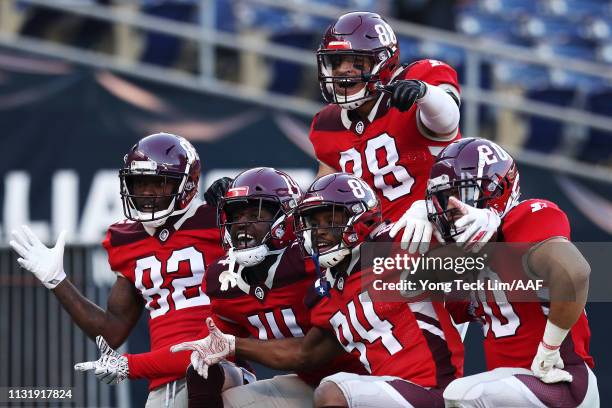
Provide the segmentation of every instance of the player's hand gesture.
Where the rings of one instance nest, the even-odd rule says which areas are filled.
[[[218,363],[227,357],[233,356],[235,352],[235,336],[226,334],[217,328],[212,318],[209,316],[206,320],[209,332],[208,336],[202,339],[194,341],[181,343],[171,347],[171,352],[176,352],[188,350],[192,350],[191,359],[191,363],[193,367],[199,375],[206,379],[208,376],[208,367]]]
[[[572,382],[573,376],[567,371],[563,370],[564,366],[558,347],[553,349],[546,347],[541,341],[531,366],[531,369],[535,376],[539,378],[545,383]]]
[[[12,240],[8,243],[17,253],[20,257],[16,260],[21,266],[31,272],[49,289],[53,289],[62,281],[66,278],[63,266],[63,257],[65,242],[65,230],[59,234],[56,244],[53,248],[49,248],[42,244],[38,237],[32,232],[30,228],[24,225],[18,230],[12,230]]]
[[[449,201],[464,215],[454,222],[457,229],[464,229],[462,233],[455,238],[456,243],[467,251],[477,253],[486,245],[496,232],[501,223],[501,219],[497,213],[490,209],[479,209],[466,204],[462,202],[455,197],[450,197]]]
[[[93,370],[97,378],[102,382],[109,384],[118,384],[127,378],[129,374],[129,367],[127,357],[121,355],[116,351],[110,347],[102,336],[96,336],[96,343],[99,349],[101,355],[98,360],[79,363],[75,364],[74,369],[83,372]]]
[[[401,240],[400,248],[405,249],[411,254],[418,252],[422,254],[426,253],[430,244],[433,230],[433,226],[429,220],[425,200],[419,200],[414,202],[410,208],[406,212],[394,225],[389,232],[390,237],[394,238],[400,230],[404,230]]]
[[[214,181],[204,193],[204,198],[207,203],[213,207],[217,207],[219,202],[225,195],[231,184],[234,179],[227,177],[223,177]]]
[[[408,110],[421,98],[427,93],[427,86],[423,81],[410,79],[412,80],[397,80],[385,86],[384,87],[384,91],[390,93],[391,95],[390,103],[400,111],[403,112]]]

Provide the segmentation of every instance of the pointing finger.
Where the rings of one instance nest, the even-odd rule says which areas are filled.
[[[89,362],[84,362],[75,364],[74,366],[74,370],[77,371],[86,372],[84,371],[94,370],[96,367],[96,362],[94,361],[87,361]]]

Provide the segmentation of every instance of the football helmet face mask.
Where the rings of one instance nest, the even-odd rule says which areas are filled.
[[[196,195],[197,191],[201,168],[199,157],[193,146],[185,139],[176,135],[165,133],[158,133],[143,138],[125,155],[123,168],[119,170],[121,196],[123,205],[124,215],[130,220],[142,222],[145,226],[156,228],[164,224],[168,217],[175,214],[180,214],[186,211]]]
[[[337,104],[345,109],[356,109],[367,101],[373,99],[377,94],[376,83],[388,84],[399,64],[399,45],[393,30],[381,16],[375,13],[363,12],[351,12],[341,16],[327,29],[317,53],[319,83],[324,100],[329,103]]]
[[[377,226],[382,222],[381,207],[374,191],[362,180],[348,173],[335,173],[318,178],[310,186],[296,212],[296,234],[302,245],[304,251],[323,267],[330,268],[336,265],[348,255],[352,249],[363,243]]]
[[[502,147],[486,139],[466,138],[449,144],[445,149],[441,151],[431,169],[426,198],[428,217],[446,241],[451,241],[463,231],[455,227],[454,221],[461,216],[456,209],[449,205],[449,199],[452,195],[464,203],[477,208],[493,210],[502,217],[513,207],[518,203],[520,194],[519,175],[517,167],[512,157]]]
[[[241,173],[234,179],[225,196],[221,199],[218,209],[218,224],[220,228],[224,246],[239,265],[247,267],[259,264],[268,254],[270,250],[277,250],[285,247],[294,240],[292,213],[298,205],[302,197],[302,191],[294,180],[284,172],[271,168],[261,167],[248,170]]]

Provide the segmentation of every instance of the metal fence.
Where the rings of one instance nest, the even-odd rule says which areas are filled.
[[[116,406],[130,407],[128,382],[115,386],[102,385],[92,373],[74,372],[73,365],[77,362],[94,360],[98,358],[97,346],[71,320],[51,291],[47,290],[31,273],[19,267],[14,253],[9,248],[1,248],[0,253],[0,387],[29,387],[72,388],[71,406],[106,407]],[[65,249],[65,266],[72,282],[86,297],[104,308],[110,285],[96,278],[99,274],[93,271],[98,268],[101,248],[79,246]],[[35,406],[66,406],[68,403],[44,402]],[[108,271],[108,276],[114,276]]]

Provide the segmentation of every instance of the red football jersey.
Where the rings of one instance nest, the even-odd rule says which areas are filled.
[[[235,287],[230,285],[222,291],[222,282],[227,275],[230,263],[227,256],[220,259],[209,268],[206,275],[206,292],[210,298],[215,322],[222,331],[241,337],[252,337],[264,340],[292,337],[303,337],[311,327],[310,312],[304,302],[305,293],[311,287],[316,275],[312,261],[305,259],[297,241],[290,246],[273,254],[268,255],[262,263],[253,267],[243,269],[237,276]],[[349,355],[339,357],[324,368],[297,374],[306,382],[313,385],[318,385],[322,378],[340,371],[362,373],[361,364]]]
[[[384,218],[395,222],[417,200],[424,199],[429,172],[436,156],[444,146],[461,137],[458,133],[452,140],[440,141],[424,136],[417,127],[416,112],[416,105],[404,112],[389,107],[390,95],[384,92],[379,98],[370,115],[369,120],[364,121],[355,116],[357,112],[341,109],[338,105],[330,104],[316,115],[311,125],[310,138],[318,160],[337,170],[352,173],[366,181],[377,193],[382,205]],[[432,85],[448,84],[459,90],[456,71],[443,62],[432,60],[420,60],[406,67],[399,68],[395,78],[400,79],[418,79]]]
[[[126,221],[112,225],[109,229],[103,244],[108,253],[108,260],[112,270],[131,281],[143,298],[150,315],[149,325],[151,344],[151,350],[155,351],[181,342],[195,340],[199,338],[206,317],[210,315],[210,302],[201,287],[207,265],[225,253],[220,243],[220,234],[216,224],[216,212],[214,208],[205,204],[191,206],[187,213],[172,218],[167,224],[175,222],[172,227],[158,229],[153,237],[146,231],[141,223]],[[186,367],[181,371],[177,370],[176,375],[152,379],[150,383],[151,389],[184,376]]]
[[[335,277],[327,269],[326,278],[331,285],[330,296],[319,296],[312,309],[312,319],[313,325],[335,333],[338,340],[345,349],[359,358],[364,367],[371,375],[382,376],[396,376],[424,387],[444,388],[449,382],[463,375],[463,346],[459,334],[452,323],[450,317],[442,302],[432,302],[427,300],[413,301],[383,301],[373,300],[381,294],[372,292],[376,287],[374,281],[379,278],[370,267],[361,268],[359,259],[360,250],[353,250],[349,273],[344,273]],[[375,242],[391,242],[388,232],[392,224],[381,230],[373,240]],[[321,290],[316,285],[314,291]]]
[[[483,323],[485,355],[488,371],[499,367],[521,367],[529,369],[543,335],[546,324],[549,304],[543,292],[527,291],[535,301],[507,301],[509,295],[500,289],[494,293],[490,291],[481,291],[474,294],[476,308],[474,312]],[[554,237],[564,237],[570,240],[570,225],[566,214],[555,204],[547,200],[531,199],[520,203],[506,214],[502,221],[500,241],[510,243],[538,243]],[[503,249],[499,255],[493,255],[488,268],[480,273],[479,280],[508,282],[518,277],[517,270],[522,276],[524,269],[524,260],[526,253],[532,245],[513,245]],[[566,365],[580,363],[583,359],[592,368],[593,360],[589,353],[590,328],[584,311],[562,344],[560,351]]]

